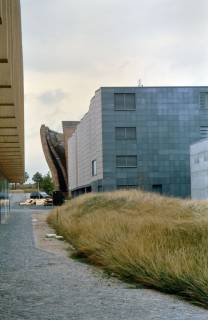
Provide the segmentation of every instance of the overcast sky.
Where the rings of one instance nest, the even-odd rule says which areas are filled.
[[[169,85],[208,85],[208,0],[202,0],[195,1],[187,0],[76,0],[21,0],[22,8],[22,19],[25,81],[25,113],[26,135],[26,169],[31,175],[38,171],[46,173],[48,169],[42,150],[39,132],[41,124],[45,124],[52,129],[61,130],[61,120],[79,120],[88,109],[90,100],[96,90],[101,86],[136,86],[141,77],[144,86]]]

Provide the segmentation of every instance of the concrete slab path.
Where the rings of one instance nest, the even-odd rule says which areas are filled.
[[[78,262],[71,259],[41,250],[35,247],[32,225],[32,210],[17,209],[13,212],[13,216],[9,224],[5,225],[0,225],[0,319],[3,320],[80,320],[102,320],[106,319],[111,320],[140,320],[161,319],[178,320],[182,319],[203,320],[208,319],[208,311],[191,305],[173,296],[164,295],[152,290],[144,289],[131,289],[127,284],[105,278],[101,272],[90,266]]]

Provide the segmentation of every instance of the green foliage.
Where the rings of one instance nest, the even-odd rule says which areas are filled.
[[[32,180],[36,183],[41,183],[43,179],[43,177],[41,173],[37,172],[33,175],[33,176]]]
[[[41,183],[40,181],[40,186],[41,190],[42,190],[51,195],[52,195],[52,194],[54,190],[54,185],[51,177],[49,173],[48,174],[43,176],[42,179]]]
[[[32,180],[36,183],[39,184],[39,189],[43,191],[44,191],[50,195],[52,195],[52,194],[54,190],[54,186],[53,181],[51,177],[49,172],[45,175],[40,174],[42,173],[36,172],[33,176]]]

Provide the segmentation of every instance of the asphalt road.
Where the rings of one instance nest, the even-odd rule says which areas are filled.
[[[152,290],[144,289],[132,289],[126,284],[106,278],[101,272],[92,267],[74,260],[66,258],[40,250],[35,247],[33,235],[31,214],[33,210],[20,208],[13,211],[11,221],[6,225],[0,225],[0,320],[70,320],[75,319],[82,320],[133,320],[137,319],[141,320],[160,319],[178,320],[182,319],[203,320],[208,319],[208,311],[191,305],[172,296],[164,295]]]

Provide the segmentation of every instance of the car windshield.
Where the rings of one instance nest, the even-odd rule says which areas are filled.
[[[45,192],[40,192],[41,196],[46,197],[50,196]]]

